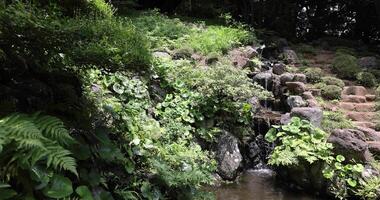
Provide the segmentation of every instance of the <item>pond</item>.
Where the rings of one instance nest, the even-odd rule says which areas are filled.
[[[256,170],[249,170],[244,173],[241,178],[238,182],[229,184],[225,184],[215,189],[214,191],[218,200],[324,200],[324,198],[320,198],[313,196],[300,192],[287,190],[277,184],[275,178],[273,171],[266,169],[260,169]]]

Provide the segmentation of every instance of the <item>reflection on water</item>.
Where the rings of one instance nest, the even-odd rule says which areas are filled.
[[[272,171],[267,169],[261,169],[259,170],[252,170],[245,172],[242,178],[239,182],[221,186],[215,189],[217,200],[323,200],[323,199],[300,193],[301,192],[294,192],[286,190],[276,185]]]

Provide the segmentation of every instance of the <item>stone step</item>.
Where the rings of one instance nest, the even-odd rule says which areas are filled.
[[[375,110],[375,103],[356,103],[344,102],[340,102],[339,105],[340,108],[344,110],[350,111],[365,112],[374,112]]]
[[[365,96],[357,95],[342,95],[342,102],[360,103],[366,103],[367,101],[366,102],[366,98]]]
[[[368,94],[366,96],[365,94],[366,100],[370,102],[375,101],[376,97],[376,95]]]
[[[347,86],[345,87],[344,87],[342,92],[342,96],[345,95],[352,95],[363,96],[367,95],[367,91],[365,87],[361,86]]]
[[[353,121],[353,124],[358,127],[372,128],[373,130],[376,126],[376,124],[372,122],[362,121]]]
[[[364,122],[368,121],[372,121],[374,118],[376,114],[375,112],[362,112],[350,111],[352,112],[347,112],[346,115],[348,118],[354,121],[364,121]]]

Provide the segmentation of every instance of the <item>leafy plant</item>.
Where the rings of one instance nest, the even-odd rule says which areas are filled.
[[[341,129],[352,128],[354,127],[352,121],[347,118],[341,111],[333,111],[335,112],[329,111],[324,111],[323,114],[322,126],[320,126],[324,128],[322,129],[326,131],[326,132],[330,132],[335,129]]]
[[[356,75],[356,77],[357,81],[364,86],[369,87],[373,87],[377,85],[377,80],[376,78],[372,73],[368,72],[361,72]]]
[[[359,73],[361,70],[357,63],[357,58],[351,55],[342,53],[341,54],[337,54],[337,55],[334,59],[332,66],[333,71],[340,77],[343,78],[354,79],[357,73]]]
[[[379,198],[380,194],[379,187],[380,189],[380,178],[378,177],[373,177],[367,180],[362,180],[362,182],[356,192],[356,195],[361,197],[363,199],[370,200],[374,200]]]
[[[323,97],[329,100],[331,100],[340,99],[341,97],[342,88],[338,87],[340,86],[332,85],[328,85],[324,87],[323,87],[321,92]]]
[[[314,83],[319,82],[321,79],[323,75],[323,73],[321,69],[319,68],[306,68],[304,71],[304,73],[306,76],[309,82]]]

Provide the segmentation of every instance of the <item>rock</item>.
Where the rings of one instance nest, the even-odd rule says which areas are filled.
[[[377,68],[378,66],[378,62],[376,58],[377,57],[370,56],[368,57],[363,57],[358,60],[358,63],[360,67],[365,68]]]
[[[318,100],[312,99],[308,99],[307,102],[308,106],[311,107],[319,107],[319,105],[317,101]]]
[[[295,51],[290,49],[285,49],[282,54],[281,56],[286,63],[289,64],[293,64],[298,63],[299,60],[297,55]]]
[[[353,95],[343,95],[342,98],[342,102],[346,102],[359,103],[364,103],[366,102],[366,98],[365,96]]]
[[[273,69],[273,73],[279,75],[284,74],[286,72],[286,68],[285,64],[281,63],[276,63],[275,65],[274,63]]]
[[[357,127],[358,130],[362,132],[365,136],[367,141],[375,141],[380,142],[380,132],[375,131],[374,129],[363,127]]]
[[[282,89],[283,87],[281,85],[280,76],[276,75],[273,75],[273,77],[272,82],[273,80],[272,87],[272,91],[275,97],[279,97],[283,95],[283,91]]]
[[[259,111],[261,107],[259,99],[256,97],[250,97],[252,98],[248,99],[248,102],[254,110],[254,112],[258,112]]]
[[[266,72],[262,72],[257,74],[253,77],[253,81],[256,82],[268,90],[271,90],[272,86],[272,84],[273,74],[269,71],[264,71]]]
[[[347,112],[346,114],[348,118],[354,121],[372,121],[376,114],[375,112],[362,112],[350,111],[352,112]]]
[[[354,126],[359,127],[371,128],[372,129],[376,128],[376,124],[372,122],[357,121],[353,121]]]
[[[376,95],[366,94],[368,95],[365,95],[367,101],[374,101],[376,99]]]
[[[280,123],[284,125],[290,123],[291,120],[290,113],[285,113],[287,114],[284,114],[281,116]]]
[[[305,74],[299,73],[298,73],[294,74],[294,76],[293,81],[295,82],[299,82],[306,83],[307,78]]]
[[[287,99],[287,103],[290,107],[292,109],[296,107],[303,107],[307,106],[307,103],[303,100],[301,96],[289,96]]]
[[[367,93],[367,91],[365,87],[361,86],[347,86],[345,87],[344,87],[342,92],[342,96],[345,95],[350,95],[365,96]]]
[[[251,46],[247,46],[245,47],[237,48],[232,50],[228,52],[228,56],[234,65],[235,66],[239,68],[243,68],[248,67],[253,63],[249,60],[254,57],[258,55],[257,51],[252,47]]]
[[[366,162],[370,160],[372,156],[371,155],[368,148],[368,145],[365,140],[366,140],[364,133],[360,131],[352,129],[335,129],[331,134],[328,140],[328,142],[332,143],[334,147],[334,151],[336,154],[340,154],[344,156],[345,156],[346,160],[350,160],[353,159],[357,161],[361,161]]]
[[[311,92],[313,96],[321,96],[321,89],[310,89],[310,93]]]
[[[380,156],[380,142],[369,142],[369,147],[368,147],[370,152],[374,155],[376,156]]]
[[[281,74],[280,79],[281,85],[285,85],[287,81],[288,82],[292,82],[294,78],[294,74],[288,73],[283,73],[285,74]]]
[[[160,58],[171,59],[171,57],[169,53],[161,51],[156,51],[158,52],[153,52],[153,56],[157,58]]]
[[[323,116],[323,113],[321,109],[316,107],[296,107],[291,110],[290,117],[300,117],[300,118],[308,120],[310,123],[317,127],[320,127]]]
[[[310,100],[315,99],[315,98],[311,92],[304,92],[303,94],[303,98],[306,100]]]
[[[304,83],[300,82],[286,82],[286,85],[291,94],[300,95],[304,93],[306,89],[306,87]]]
[[[228,180],[233,180],[235,179],[237,175],[243,159],[238,146],[238,139],[234,136],[231,134],[227,132],[225,132],[219,139],[218,141],[216,153],[216,159],[218,163],[218,173],[223,179]]]

